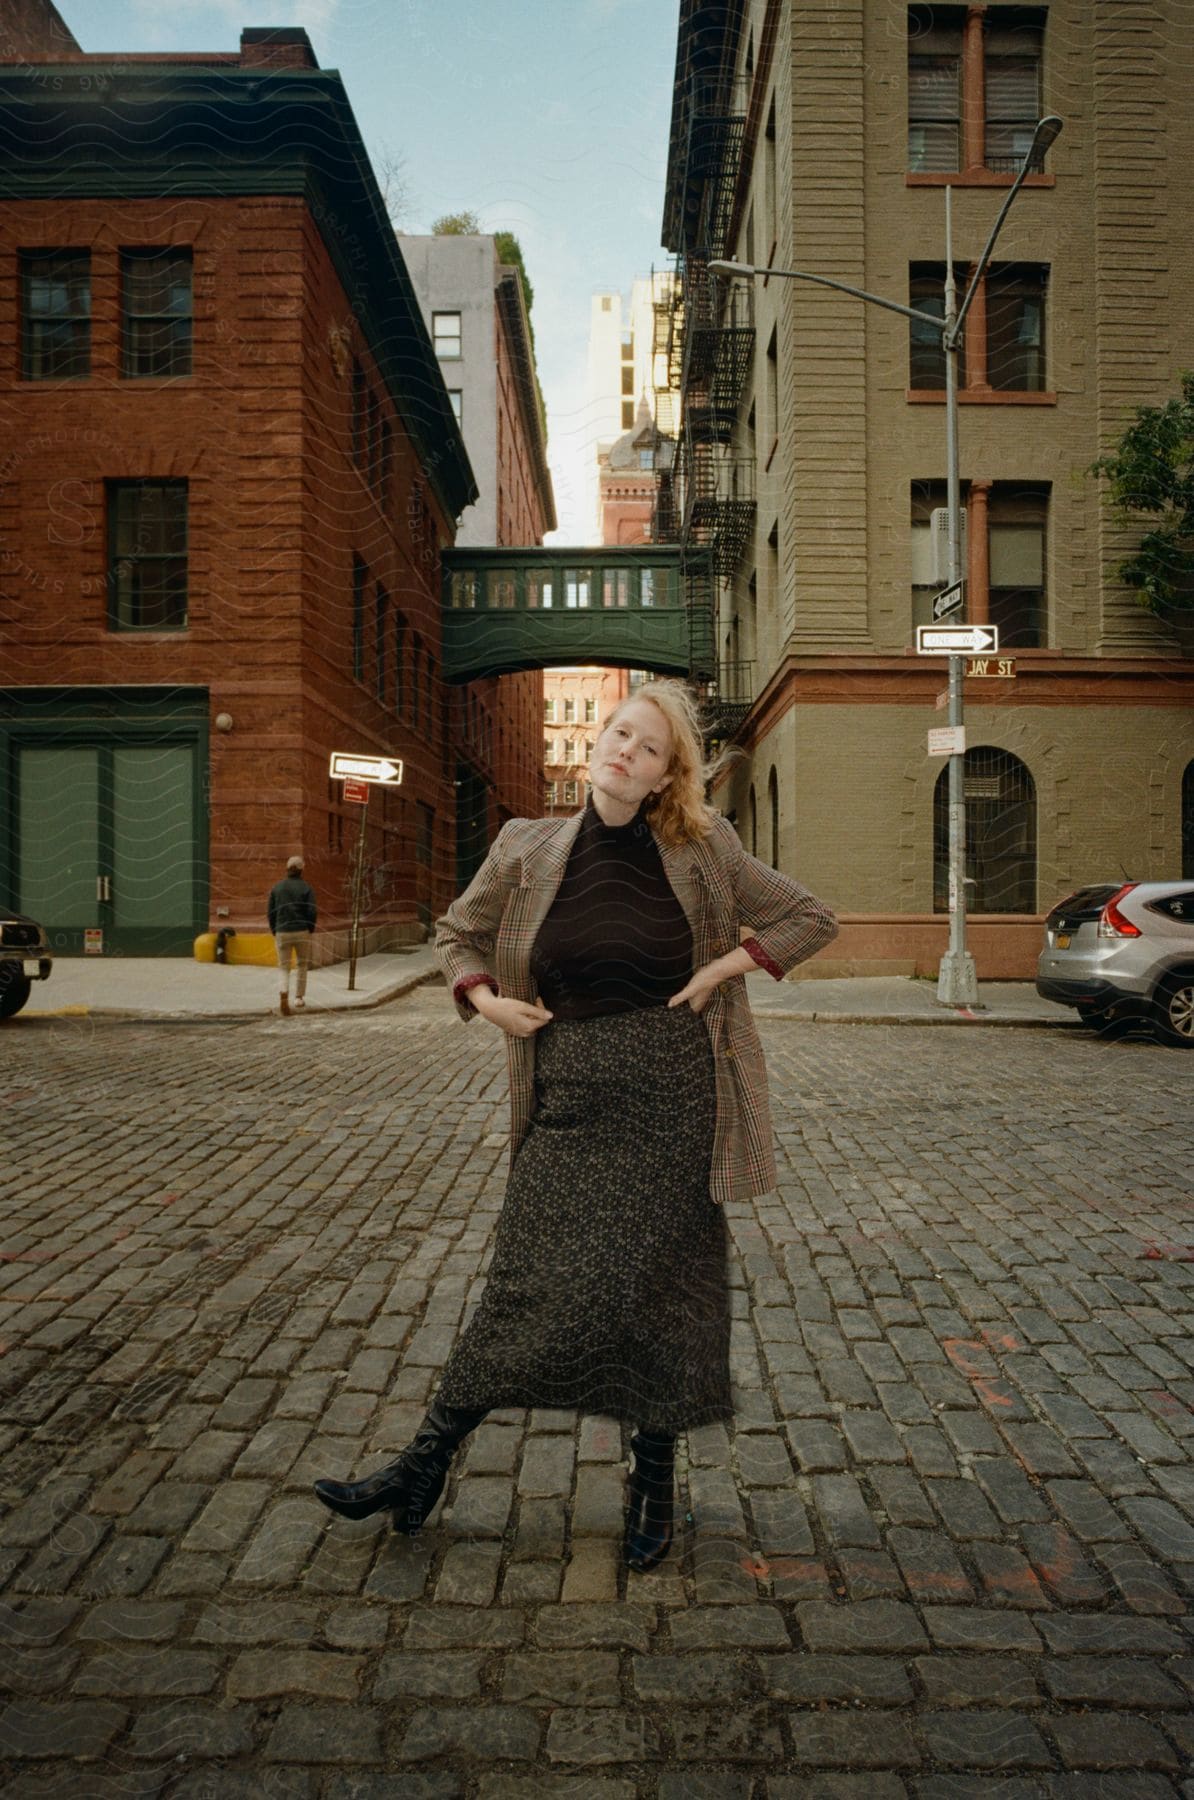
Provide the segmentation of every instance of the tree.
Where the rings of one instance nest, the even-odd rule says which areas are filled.
[[[482,231],[478,215],[472,211],[462,211],[457,213],[444,215],[432,222],[431,233],[437,236],[476,235]]]
[[[1161,616],[1178,610],[1194,612],[1194,371],[1181,375],[1181,395],[1158,407],[1140,407],[1114,452],[1092,464],[1092,472],[1108,477],[1108,499],[1121,523],[1135,530],[1154,518],[1157,522],[1143,532],[1137,549],[1118,566],[1119,577],[1138,593],[1142,607]]]
[[[398,230],[411,205],[411,191],[406,169],[406,156],[385,144],[373,160],[379,188],[391,225]]]

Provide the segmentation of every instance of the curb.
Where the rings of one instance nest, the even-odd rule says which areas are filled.
[[[212,1025],[224,1022],[250,1022],[281,1018],[276,1007],[209,1013],[156,1012],[75,1005],[56,1010],[25,1014],[22,1022],[27,1025],[36,1021],[53,1022],[77,1019],[92,1020],[108,1023],[148,1023],[190,1026]],[[411,976],[373,996],[350,1003],[329,1003],[313,1008],[311,1017],[333,1013],[353,1013],[372,1010],[404,996],[420,986],[443,982],[442,972],[429,970]]]
[[[765,1011],[755,1011],[756,1024],[770,1019],[831,1024],[915,1026],[966,1028],[1073,1030],[1083,1028],[1083,1021],[1076,1019],[996,1017],[945,1015],[885,1014],[778,1010],[769,1008]]]

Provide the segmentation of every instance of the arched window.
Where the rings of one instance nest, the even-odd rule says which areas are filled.
[[[966,911],[978,913],[1031,913],[1036,911],[1036,794],[1032,776],[1021,760],[1007,751],[985,746],[966,751],[964,761],[964,783],[966,814]],[[934,795],[934,911],[948,911],[948,766],[938,778]]]
[[[771,867],[778,869],[779,863],[779,805],[778,784],[776,768],[773,764],[769,776],[768,785],[771,837]]]
[[[1186,767],[1183,777],[1181,803],[1181,859],[1182,879],[1194,881],[1194,759]]]
[[[749,849],[751,854],[757,856],[758,852],[758,825],[756,792],[753,783],[749,792],[748,811]]]

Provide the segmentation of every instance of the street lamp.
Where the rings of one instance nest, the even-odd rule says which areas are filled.
[[[970,278],[962,303],[958,307],[952,257],[952,188],[945,186],[945,281],[943,318],[813,272],[759,267],[720,259],[709,261],[708,272],[726,277],[761,276],[793,279],[828,287],[900,314],[930,327],[939,337],[945,357],[948,548],[948,588],[962,581],[960,483],[958,449],[958,398],[957,361],[964,322],[1006,216],[1029,171],[1055,141],[1064,123],[1054,114],[1038,120],[1031,141]],[[964,752],[956,751],[949,756],[948,779],[950,941],[939,968],[937,999],[943,1005],[970,1006],[978,1002],[976,969],[966,942]],[[949,723],[960,735],[963,724],[963,654],[949,655]]]

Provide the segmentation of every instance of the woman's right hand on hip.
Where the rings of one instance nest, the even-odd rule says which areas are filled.
[[[478,987],[470,995],[474,1008],[485,1018],[511,1036],[531,1037],[554,1017],[541,1003],[528,1003],[512,998],[495,995],[491,989]]]

